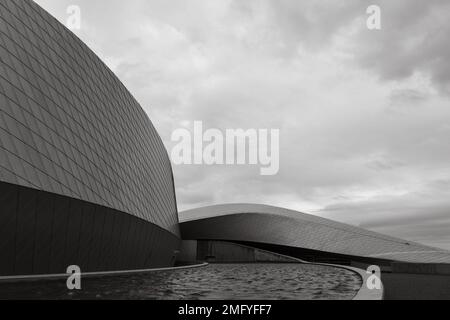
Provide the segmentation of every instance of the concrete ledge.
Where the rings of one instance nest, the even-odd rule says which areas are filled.
[[[382,300],[384,297],[384,286],[379,290],[370,290],[366,285],[368,279],[372,274],[361,268],[333,264],[317,263],[312,263],[293,257],[240,244],[211,240],[212,241],[204,240],[183,240],[182,245],[181,255],[186,261],[200,259],[210,256],[214,256],[215,260],[208,260],[213,263],[268,263],[272,262],[283,263],[295,263],[317,265],[343,269],[351,271],[357,274],[362,279],[362,286],[355,296],[353,300]]]
[[[181,246],[180,254],[178,256],[178,262],[204,261],[212,263],[290,263],[296,263],[299,261],[292,258],[292,257],[261,249],[249,246],[222,241],[208,240],[183,240]]]
[[[258,252],[263,253],[272,257],[277,257],[278,262],[282,262],[297,263],[315,265],[326,266],[343,269],[351,271],[355,273],[361,278],[362,282],[362,286],[353,299],[354,300],[383,300],[384,296],[384,288],[383,283],[380,290],[370,290],[366,285],[368,279],[372,274],[363,269],[355,267],[332,264],[318,263],[313,263],[293,257],[280,254],[264,250],[258,249],[243,245],[239,244],[231,244],[234,246],[238,246],[244,248],[258,250],[254,252]],[[262,261],[254,261],[257,262],[264,262]]]
[[[450,275],[419,274],[399,273],[382,273],[382,277],[385,290],[385,300],[450,300]]]
[[[81,273],[81,276],[85,278],[90,278],[105,277],[126,275],[143,273],[147,273],[163,271],[170,271],[195,268],[204,267],[208,265],[208,263],[204,263],[184,266],[161,268],[149,269],[129,270],[119,271],[97,272],[93,272]],[[0,283],[17,282],[43,281],[64,279],[68,278],[69,274],[49,274],[47,275],[35,275],[29,276],[25,275],[21,276],[14,276],[0,277]]]
[[[312,263],[298,259],[294,258],[300,263],[314,265],[326,266],[343,269],[351,271],[355,273],[360,277],[362,281],[362,285],[360,289],[352,300],[384,300],[384,287],[381,283],[381,289],[377,289],[371,290],[366,285],[368,279],[372,274],[367,272],[367,271],[359,268],[348,266],[338,265],[332,264],[316,263]]]
[[[352,271],[356,273],[361,277],[362,281],[362,285],[360,289],[356,295],[352,300],[384,300],[384,287],[381,283],[381,289],[375,289],[371,290],[366,286],[368,278],[372,275],[365,270],[353,267],[346,266],[332,265],[334,267],[346,269]]]

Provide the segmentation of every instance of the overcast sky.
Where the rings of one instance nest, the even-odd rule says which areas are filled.
[[[224,130],[236,128],[280,128],[280,173],[275,176],[260,176],[259,167],[227,166],[174,166],[179,211],[205,205],[237,202],[270,204],[314,214],[429,245],[450,249],[450,41],[450,1],[396,0],[346,1],[192,0],[127,0],[38,0],[37,2],[64,23],[67,19],[66,9],[70,4],[80,5],[82,28],[74,32],[93,49],[119,77],[148,113],[170,152],[174,144],[170,140],[173,130],[185,126],[190,129],[194,120],[201,120],[206,127]],[[369,31],[366,26],[368,4],[378,4],[382,10],[382,31]]]

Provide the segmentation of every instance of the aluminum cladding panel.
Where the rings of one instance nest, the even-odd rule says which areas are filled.
[[[93,203],[125,212],[155,224],[178,236],[178,221],[171,164],[163,144],[147,115],[133,97],[117,78],[85,44],[49,14],[32,1],[18,0],[1,0],[0,5],[0,181],[41,190]]]
[[[248,204],[228,204],[195,209],[180,213],[180,225],[182,238],[186,240],[217,240],[259,243],[313,250],[335,254],[409,262],[434,263],[450,263],[450,252],[442,249],[435,248],[370,231],[365,229],[286,209],[264,205]]]

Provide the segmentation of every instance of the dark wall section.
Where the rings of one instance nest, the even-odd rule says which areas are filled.
[[[179,236],[178,217],[171,164],[162,140],[144,110],[108,67],[78,38],[33,1],[26,0],[2,1],[0,3],[0,181],[57,194],[125,212],[159,226]],[[34,213],[29,200],[20,204],[18,219],[20,223]],[[67,201],[61,200],[54,203],[76,226],[80,214],[70,215],[71,211],[66,211]],[[30,246],[31,242],[27,239],[18,238],[19,245]],[[68,223],[61,215],[55,218],[56,223]],[[95,220],[94,227],[103,227],[103,221]],[[77,235],[70,231],[66,236],[70,238]],[[112,222],[107,221],[107,228],[112,228]],[[20,227],[29,228],[29,221]],[[101,219],[103,212],[96,215]]]
[[[251,247],[229,242],[217,241],[204,241],[189,240],[185,241],[182,241],[181,251],[178,257],[178,261],[180,264],[187,263],[191,263],[203,261],[210,263],[298,263],[299,261],[295,259],[275,253]]]
[[[156,225],[123,212],[71,198],[10,184],[0,182],[0,276],[54,274],[64,273],[69,265],[77,265],[81,267],[82,272],[109,271],[154,268],[173,265],[180,240],[170,232]]]

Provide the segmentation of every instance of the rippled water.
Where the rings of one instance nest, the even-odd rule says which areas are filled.
[[[324,266],[297,264],[218,264],[199,268],[185,269],[120,276],[82,279],[82,291],[67,291],[65,280],[11,284],[0,284],[0,299],[154,299],[206,300],[225,299],[237,300],[282,299],[351,299],[355,296],[361,285],[361,278],[352,272],[343,269]]]

